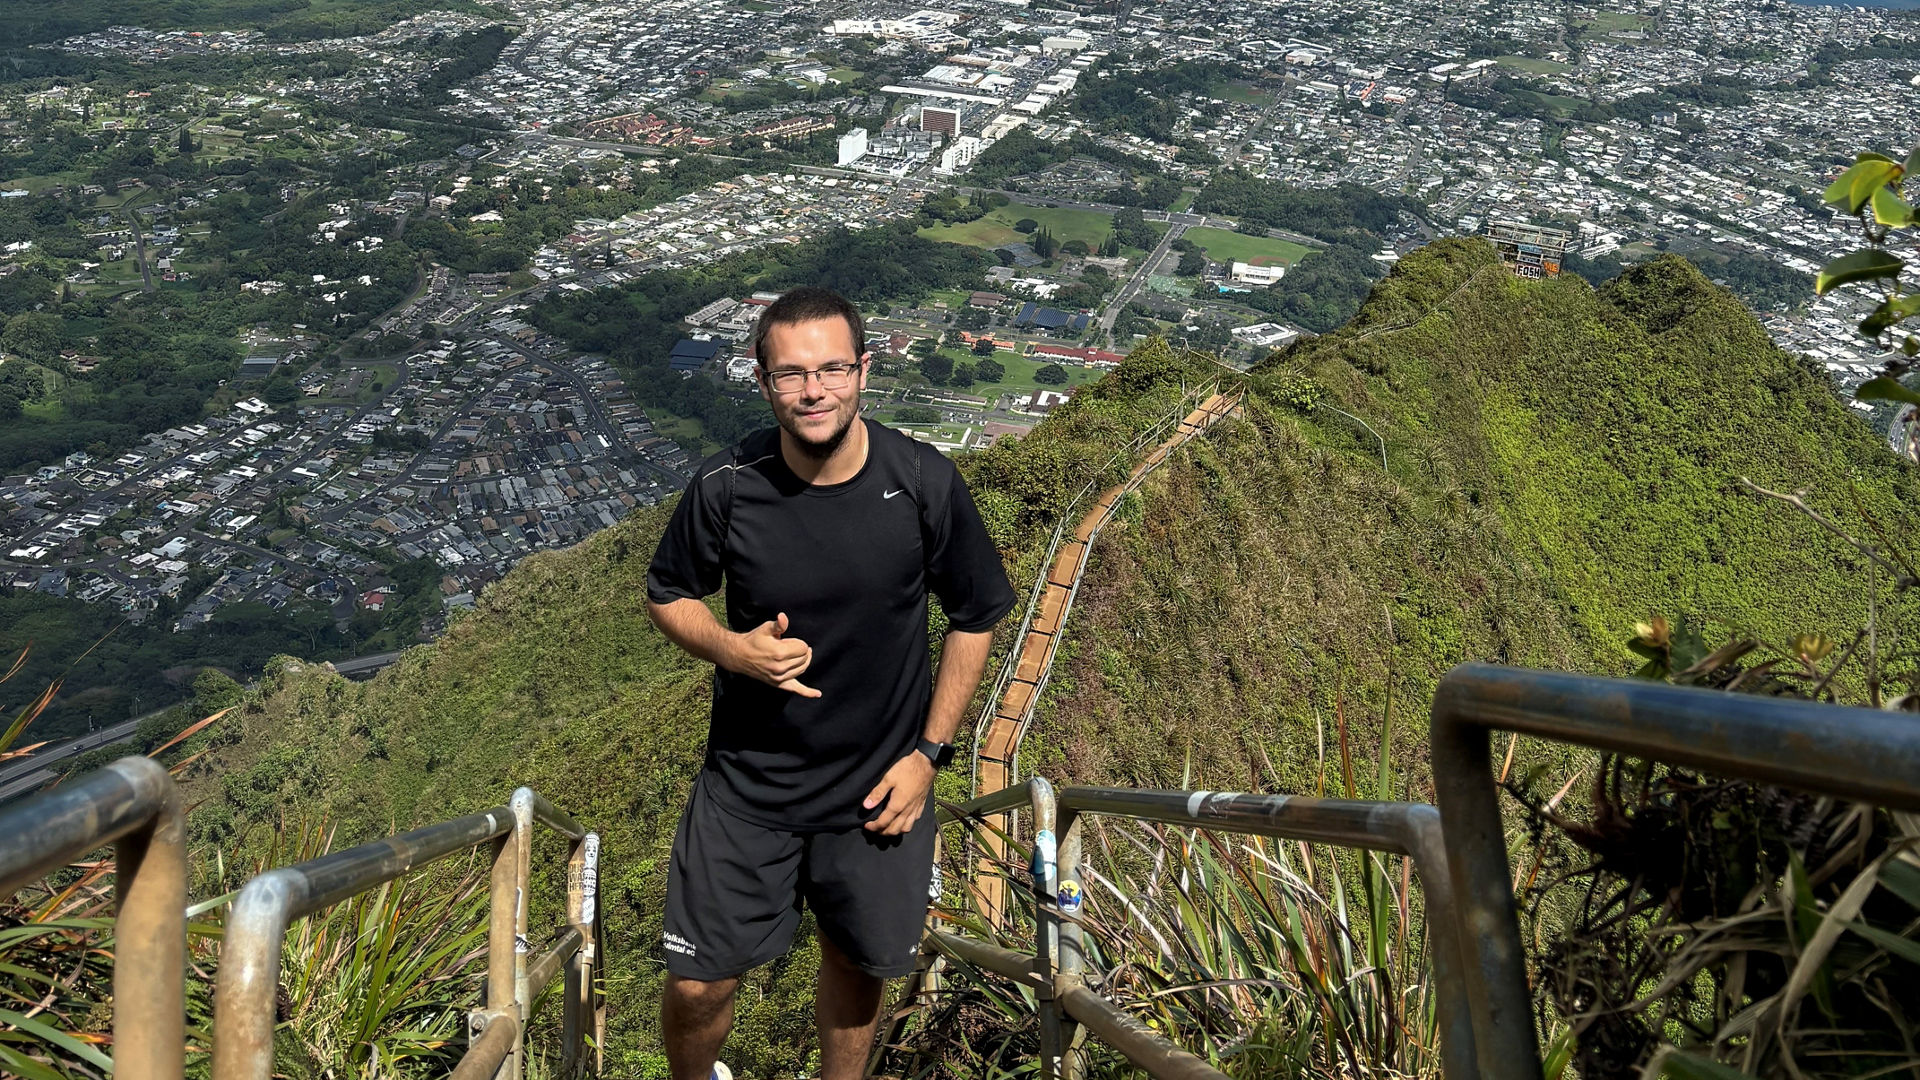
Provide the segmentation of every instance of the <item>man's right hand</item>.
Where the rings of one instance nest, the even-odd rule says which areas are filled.
[[[775,619],[765,622],[750,632],[734,635],[731,648],[732,670],[804,697],[819,698],[822,692],[800,682],[799,677],[811,665],[812,649],[803,639],[784,637],[789,621],[784,613],[779,613]]]

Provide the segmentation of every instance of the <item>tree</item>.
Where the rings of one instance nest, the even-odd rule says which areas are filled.
[[[982,337],[973,343],[971,350],[976,356],[991,357],[995,351],[996,347],[992,337]]]
[[[917,338],[909,345],[908,352],[914,356],[923,358],[933,355],[937,350],[938,346],[936,340],[931,338]]]
[[[238,703],[243,695],[243,690],[240,684],[216,668],[204,668],[195,677],[192,684],[196,712],[203,717]]]
[[[284,377],[275,377],[268,380],[262,390],[262,398],[271,405],[285,405],[296,401],[300,395],[299,389],[292,380]]]
[[[998,383],[1005,377],[1005,366],[995,359],[988,357],[976,361],[974,365],[974,372],[977,382]]]
[[[1040,228],[1039,224],[1035,219],[1029,218],[1022,218],[1015,222],[1014,227],[1015,231],[1025,234],[1031,234]]]
[[[1197,276],[1204,272],[1208,261],[1205,256],[1195,251],[1189,251],[1182,254],[1176,268],[1176,275],[1190,277]]]
[[[1083,257],[1091,254],[1091,248],[1083,241],[1076,239],[1068,241],[1061,245],[1061,251],[1065,254]]]
[[[45,363],[58,356],[61,342],[61,321],[58,316],[47,312],[26,312],[13,317],[0,332],[0,350],[16,354],[34,362]]]
[[[189,128],[183,124],[178,136],[177,145],[179,153],[183,155],[191,155],[196,148]]]
[[[920,363],[920,371],[933,385],[945,385],[952,375],[954,367],[952,359],[936,352],[924,357]]]
[[[1867,246],[1826,263],[1816,277],[1815,290],[1820,296],[1843,286],[1866,284],[1878,293],[1881,301],[1858,326],[1860,333],[1894,356],[1883,364],[1882,374],[1861,384],[1854,393],[1857,400],[1894,402],[1903,405],[1920,405],[1920,394],[1900,381],[1920,367],[1920,337],[1902,326],[1920,314],[1920,290],[1904,291],[1899,277],[1908,266],[1887,247],[1892,232],[1920,225],[1920,217],[1902,191],[1920,168],[1920,147],[1916,147],[1902,162],[1879,154],[1863,153],[1824,191],[1823,200],[1846,214],[1858,216]]]
[[[972,386],[975,380],[975,373],[972,365],[963,363],[954,366],[948,383],[953,387],[964,388]]]
[[[918,425],[935,424],[940,421],[941,416],[938,410],[929,406],[911,405],[900,408],[895,414],[896,423]]]
[[[1033,377],[1035,382],[1048,385],[1062,385],[1068,381],[1068,374],[1064,368],[1057,364],[1047,364],[1036,371]]]
[[[1034,252],[1043,259],[1051,258],[1058,249],[1058,243],[1049,229],[1042,227],[1033,234],[1029,243]]]

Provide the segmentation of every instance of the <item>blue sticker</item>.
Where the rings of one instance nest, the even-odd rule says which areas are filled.
[[[1057,907],[1062,914],[1071,914],[1076,913],[1082,908],[1083,898],[1081,888],[1077,881],[1069,879],[1060,884],[1057,897]]]
[[[1036,834],[1033,849],[1031,871],[1035,883],[1042,886],[1051,881],[1056,871],[1055,867],[1057,851],[1055,836],[1051,830],[1041,829]]]

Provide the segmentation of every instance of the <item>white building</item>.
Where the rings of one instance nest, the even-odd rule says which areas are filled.
[[[843,167],[851,164],[865,156],[868,150],[868,129],[863,127],[852,129],[838,139],[838,165]]]
[[[1232,279],[1235,283],[1249,285],[1270,286],[1280,281],[1284,276],[1285,268],[1280,266],[1258,266],[1242,262],[1233,262],[1231,268]]]
[[[966,169],[986,146],[985,141],[973,136],[963,136],[954,140],[941,154],[939,170],[944,173],[955,173]]]

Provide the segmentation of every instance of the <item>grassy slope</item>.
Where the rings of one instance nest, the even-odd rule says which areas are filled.
[[[1479,242],[1448,242],[1404,260],[1351,327],[1308,343],[1257,373],[1267,397],[1150,482],[1140,520],[1111,531],[1097,549],[1031,762],[1057,779],[1178,786],[1191,754],[1195,786],[1299,785],[1316,743],[1316,716],[1333,732],[1337,706],[1363,726],[1356,745],[1371,748],[1393,670],[1396,754],[1408,764],[1425,760],[1423,713],[1439,675],[1467,658],[1622,675],[1638,662],[1624,647],[1634,622],[1651,614],[1706,616],[1752,628],[1774,641],[1815,629],[1845,640],[1866,621],[1865,571],[1809,523],[1737,489],[1741,475],[1774,489],[1810,488],[1817,506],[1852,522],[1846,479],[1855,477],[1862,501],[1896,530],[1911,531],[1915,480],[1839,402],[1822,379],[1776,348],[1738,304],[1677,259],[1657,261],[1598,294],[1576,279],[1529,283],[1510,276]],[[1291,371],[1308,374],[1387,437],[1392,470],[1382,473],[1372,438],[1325,410],[1304,416],[1273,401]],[[1882,599],[1883,630],[1912,616]]]

